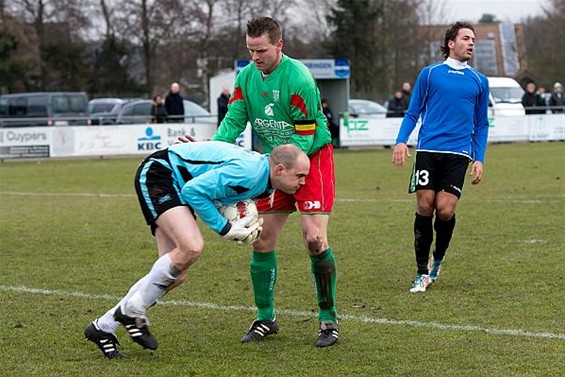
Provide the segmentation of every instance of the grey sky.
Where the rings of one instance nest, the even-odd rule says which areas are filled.
[[[477,22],[483,14],[487,13],[495,15],[498,20],[517,23],[528,16],[535,16],[541,14],[541,7],[545,5],[546,9],[548,5],[548,0],[456,0],[443,0],[445,4],[445,15],[448,23],[460,20],[465,20],[473,22]]]

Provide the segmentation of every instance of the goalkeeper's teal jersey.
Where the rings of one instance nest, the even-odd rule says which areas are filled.
[[[313,76],[304,64],[283,54],[280,64],[265,78],[254,64],[250,64],[240,71],[236,79],[234,91],[229,101],[228,112],[211,140],[233,143],[244,129],[249,120],[264,151],[269,154],[276,146],[288,143],[294,144],[310,156],[321,147],[331,142],[331,136],[328,127],[326,118],[322,111],[320,93]]]
[[[269,156],[255,152],[233,145],[213,141],[205,142],[175,144],[148,157],[149,161],[154,161],[159,163],[170,170],[170,176],[183,204],[188,204],[196,213],[210,228],[219,233],[226,227],[227,220],[218,213],[217,205],[225,205],[244,200],[267,196],[274,190],[270,185],[270,175]],[[146,175],[149,165],[143,170],[140,176],[145,183],[148,179]],[[151,199],[147,196],[146,201],[151,204]],[[148,191],[143,194],[149,196]],[[163,158],[164,151],[167,157]]]

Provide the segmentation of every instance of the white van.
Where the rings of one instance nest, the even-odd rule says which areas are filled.
[[[488,77],[489,87],[490,87],[489,104],[489,116],[518,116],[525,115],[525,110],[521,102],[524,94],[524,91],[517,81],[512,78],[506,77]]]

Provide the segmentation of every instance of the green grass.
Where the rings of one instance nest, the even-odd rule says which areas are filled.
[[[415,273],[412,232],[415,197],[406,193],[409,168],[397,169],[391,165],[391,150],[336,151],[337,201],[330,222],[330,242],[338,259],[338,308],[341,315],[340,340],[334,348],[317,349],[313,346],[317,332],[316,303],[297,215],[291,217],[278,248],[280,270],[276,296],[281,332],[261,343],[244,345],[238,342],[254,316],[249,275],[249,249],[228,242],[204,228],[206,247],[201,259],[191,268],[188,282],[165,297],[169,304],[156,306],[148,312],[161,347],[155,353],[140,349],[120,328],[121,350],[129,356],[124,360],[106,360],[93,344],[84,341],[82,332],[91,320],[105,312],[133,283],[147,272],[157,256],[153,239],[145,225],[134,194],[133,177],[140,158],[31,161],[10,161],[0,165],[0,335],[2,376],[416,376],[424,374],[446,376],[562,376],[565,365],[565,147],[563,143],[489,145],[484,181],[476,187],[467,183],[457,211],[458,223],[440,281],[423,295],[407,292]]]

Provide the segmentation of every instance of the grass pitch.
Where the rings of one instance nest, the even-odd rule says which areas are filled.
[[[457,212],[458,223],[439,281],[424,294],[411,294],[408,290],[415,273],[412,232],[415,197],[406,193],[410,168],[396,169],[391,164],[391,150],[336,151],[337,201],[330,222],[330,242],[338,259],[338,309],[341,315],[339,344],[324,350],[313,347],[317,333],[316,300],[296,213],[290,218],[278,248],[279,274],[276,299],[281,332],[258,344],[239,344],[240,339],[254,317],[252,292],[249,277],[249,249],[227,242],[203,227],[207,244],[202,257],[191,269],[187,283],[166,296],[163,303],[148,311],[160,348],[153,352],[141,349],[120,329],[121,350],[129,357],[123,360],[108,360],[81,334],[90,321],[114,305],[133,283],[147,272],[157,256],[154,241],[142,218],[133,189],[133,176],[141,158],[14,161],[0,164],[0,308],[1,376],[415,376],[425,374],[440,376],[562,376],[565,369],[565,147],[563,143],[489,145],[484,180],[478,187],[467,182]]]

